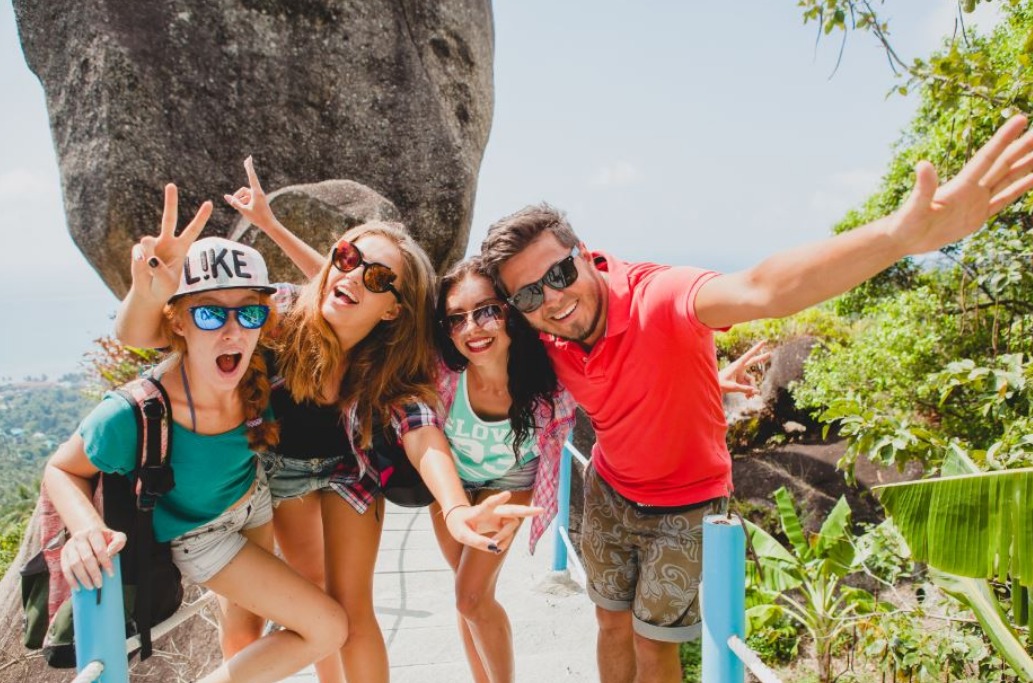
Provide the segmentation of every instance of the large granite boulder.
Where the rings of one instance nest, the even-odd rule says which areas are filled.
[[[757,395],[746,400],[742,394],[725,394],[723,398],[728,428],[728,443],[732,452],[741,452],[763,444],[772,437],[778,435],[793,438],[818,436],[821,432],[821,426],[808,411],[798,408],[790,390],[793,383],[803,380],[805,363],[817,342],[816,337],[802,336],[779,343],[773,350]]]
[[[70,232],[86,257],[117,296],[125,293],[130,282],[127,255],[133,242],[159,225],[163,184],[171,180],[180,186],[181,215],[191,212],[206,198],[216,199],[244,184],[243,159],[250,153],[267,188],[345,177],[374,189],[393,203],[440,269],[465,253],[479,164],[488,138],[492,113],[493,24],[490,0],[398,0],[380,3],[343,0],[150,0],[85,2],[13,0],[26,62],[43,83],[59,162]],[[219,200],[207,233],[226,235],[236,216]]]

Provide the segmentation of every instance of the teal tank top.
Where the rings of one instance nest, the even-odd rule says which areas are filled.
[[[467,388],[467,372],[463,370],[457,384],[456,395],[448,414],[444,430],[451,446],[458,474],[463,481],[482,482],[499,478],[515,466],[517,462],[513,449],[514,434],[509,420],[487,421],[477,416],[470,405]],[[527,439],[523,448],[520,460],[521,464],[528,462],[533,454]]]

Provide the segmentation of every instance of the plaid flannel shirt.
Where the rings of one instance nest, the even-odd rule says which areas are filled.
[[[530,549],[533,554],[537,543],[557,512],[559,468],[563,445],[574,424],[576,405],[570,393],[561,387],[553,396],[554,411],[550,412],[548,406],[539,404],[535,412],[535,427],[531,449],[540,459],[538,472],[533,488],[532,504],[544,508],[544,513],[532,519],[530,533]],[[438,391],[442,404],[442,415],[440,419],[443,423],[456,397],[460,373],[451,370],[443,362],[439,362],[438,373]]]
[[[432,426],[442,429],[443,423],[430,405],[416,399],[410,401],[392,408],[389,426],[400,448],[402,443],[402,437],[409,432],[422,427]],[[357,441],[359,429],[358,405],[353,403],[345,412],[344,421],[350,443],[355,454],[359,467],[359,476],[364,478],[368,476],[373,482],[380,482],[380,473],[373,464],[372,449],[360,447]]]

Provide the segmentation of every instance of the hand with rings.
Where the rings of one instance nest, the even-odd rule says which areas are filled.
[[[164,304],[178,289],[184,259],[189,249],[205,226],[213,208],[212,201],[205,201],[187,226],[176,236],[178,217],[178,189],[173,183],[165,185],[164,198],[164,207],[158,236],[144,236],[132,249],[131,272],[134,289],[150,296]]]

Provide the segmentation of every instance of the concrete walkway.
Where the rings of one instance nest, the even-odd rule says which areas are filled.
[[[401,508],[388,504],[381,548],[376,567],[374,604],[388,646],[392,683],[460,683],[472,680],[457,632],[452,574],[438,550],[427,510]],[[514,637],[517,683],[589,682],[599,680],[595,660],[595,629],[594,608],[581,587],[563,575],[555,575],[551,570],[553,552],[551,532],[542,537],[534,557],[528,552],[528,523],[520,530],[501,573],[498,597],[510,616]],[[316,678],[311,668],[289,679],[293,683],[316,683]]]

